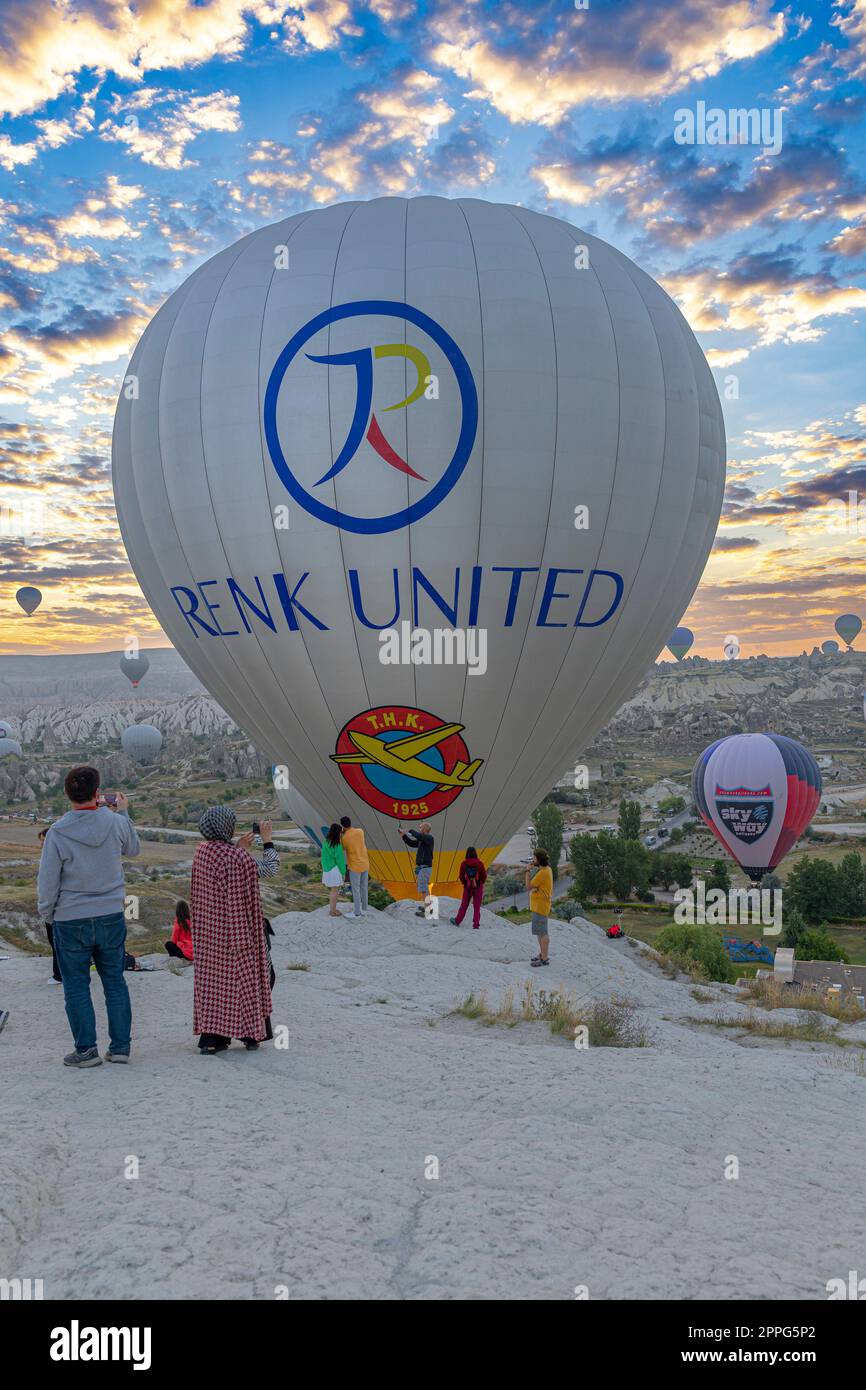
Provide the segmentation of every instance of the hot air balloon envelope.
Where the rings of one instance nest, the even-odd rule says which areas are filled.
[[[835,654],[839,652],[839,644],[831,639],[829,639],[821,643],[821,651],[826,655]]]
[[[22,609],[30,616],[40,606],[42,599],[42,594],[40,590],[32,586],[24,586],[17,591],[16,595],[16,599]]]
[[[122,656],[119,665],[119,669],[131,682],[133,686],[137,686],[149,668],[149,660],[143,653],[136,656]]]
[[[774,869],[807,827],[819,806],[823,780],[814,757],[798,741],[776,734],[740,734],[718,740],[703,751],[694,767],[693,782],[695,801],[702,818],[728,852],[752,879],[757,880],[770,869]]]
[[[112,442],[115,497],[127,551],[146,596],[172,642],[206,687],[327,821],[347,812],[365,831],[373,873],[397,896],[414,896],[414,850],[397,832],[430,822],[434,834],[434,890],[454,892],[464,848],[473,843],[487,863],[635,687],[693,594],[715,533],[724,478],[724,428],[712,374],[682,314],[654,281],[600,239],[531,210],[470,200],[388,198],[308,211],[252,234],[204,264],[164,303],[140,340],[129,369],[139,380],[138,400],[119,399]],[[588,246],[592,272],[574,271],[574,245]],[[290,270],[275,270],[274,246],[288,248]],[[591,525],[574,526],[587,507]]]
[[[13,730],[12,725],[5,721],[0,721],[0,737],[8,737],[12,736]]]
[[[668,640],[667,647],[678,661],[682,660],[688,652],[694,641],[694,633],[685,626],[676,627]]]
[[[838,617],[834,624],[835,629],[840,638],[850,647],[859,634],[862,628],[862,621],[856,614],[846,613]]]
[[[23,753],[20,745],[13,737],[6,736],[0,740],[0,758],[7,756],[16,756],[20,757]]]
[[[291,788],[276,788],[277,798],[282,809],[294,822],[297,827],[302,830],[313,847],[320,851],[324,839],[332,822],[314,809],[299,792]]]
[[[121,745],[124,751],[140,763],[149,763],[155,759],[162,745],[162,735],[159,729],[148,723],[130,725],[121,735]]]

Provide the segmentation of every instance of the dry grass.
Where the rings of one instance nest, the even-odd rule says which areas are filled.
[[[822,1064],[833,1070],[843,1071],[866,1078],[866,1055],[862,1050],[854,1053],[846,1052],[832,1053],[821,1059]]]
[[[837,1036],[838,1025],[831,1022],[822,1015],[805,1013],[797,1022],[786,1022],[779,1024],[756,1016],[740,1019],[731,1019],[720,1013],[713,1018],[686,1017],[683,1021],[692,1024],[733,1030],[746,1034],[784,1041],[801,1041],[830,1043],[843,1047],[852,1045],[866,1046],[841,1037]]]
[[[796,990],[781,985],[773,979],[756,978],[749,981],[743,988],[747,997],[760,1007],[770,1010],[781,1008],[795,1008],[800,1011],[821,1013],[840,1023],[854,1023],[866,1019],[866,1011],[859,1006],[853,996],[830,996],[807,990]]]
[[[637,1005],[632,1001],[618,998],[586,1004],[575,1000],[572,993],[562,990],[537,989],[532,981],[526,981],[520,999],[516,1000],[513,986],[506,989],[499,1004],[491,1006],[484,991],[472,992],[456,1005],[451,1014],[479,1021],[485,1025],[513,1027],[522,1022],[546,1022],[553,1036],[577,1037],[578,1029],[585,1028],[588,1045],[607,1047],[644,1047],[650,1045],[646,1029],[637,1017]]]

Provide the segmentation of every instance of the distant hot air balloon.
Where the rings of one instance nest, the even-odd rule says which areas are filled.
[[[862,621],[856,614],[848,613],[839,616],[833,624],[838,635],[850,648],[862,629]]]
[[[131,682],[133,687],[137,687],[140,681],[149,669],[149,659],[142,653],[137,656],[122,656],[119,665],[119,669]]]
[[[0,758],[11,755],[21,757],[22,751],[20,744],[13,738],[9,736],[5,736],[0,741]]]
[[[691,599],[715,534],[724,479],[724,423],[712,375],[687,322],[663,290],[627,258],[594,236],[532,210],[470,199],[388,197],[307,211],[253,233],[205,263],[166,300],[141,338],[129,368],[140,384],[134,400],[120,394],[113,437],[114,493],[127,552],[149,602],[185,662],[274,764],[287,765],[302,797],[331,816],[346,811],[365,831],[373,873],[397,897],[414,896],[414,854],[397,832],[430,821],[435,839],[434,891],[454,894],[464,847],[474,844],[487,864],[636,686]],[[274,272],[274,245],[290,248],[291,273]],[[593,271],[574,273],[574,245],[587,246]],[[483,630],[485,662],[467,660]],[[574,524],[587,508],[592,527]]]
[[[693,775],[694,800],[703,819],[726,850],[753,880],[758,881],[767,870],[774,869],[807,827],[819,806],[823,780],[814,756],[797,741],[779,734],[738,734],[718,740],[707,747],[698,758]]]
[[[674,629],[666,644],[668,648],[679,662],[686,656],[694,641],[694,635],[688,627],[679,626]]]
[[[314,847],[320,850],[331,822],[313,808],[294,788],[276,788],[277,798],[282,809],[303,832]]]
[[[723,648],[725,659],[730,660],[735,660],[739,656],[740,648],[738,637],[734,634],[730,634],[725,637]]]
[[[10,737],[13,733],[12,725],[5,721],[0,721],[0,737]]]
[[[821,643],[821,650],[823,654],[828,655],[837,654],[840,649],[838,643],[832,639],[828,639]]]
[[[159,752],[162,745],[162,735],[159,729],[148,723],[132,724],[121,733],[121,745],[124,751],[140,763],[148,763],[154,760]]]
[[[27,615],[32,615],[42,602],[42,594],[40,590],[32,586],[24,586],[17,591],[16,595],[16,599],[20,607],[24,610]]]

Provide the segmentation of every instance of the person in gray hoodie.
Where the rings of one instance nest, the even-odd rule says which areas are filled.
[[[53,923],[53,937],[63,983],[66,1011],[76,1048],[63,1059],[65,1065],[83,1068],[101,1065],[90,986],[91,961],[100,976],[105,996],[110,1043],[104,1059],[114,1062],[128,1063],[131,1043],[131,1004],[123,972],[126,932],[123,857],[138,855],[139,838],[127,813],[128,799],[119,792],[113,805],[98,796],[100,778],[97,769],[80,765],[67,773],[64,786],[73,809],[52,824],[45,837],[37,878],[38,912],[44,921]]]

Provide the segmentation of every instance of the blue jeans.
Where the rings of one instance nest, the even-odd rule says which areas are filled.
[[[131,1043],[131,1003],[123,972],[126,934],[126,922],[123,912],[105,916],[69,921],[55,921],[53,925],[54,943],[63,983],[66,1010],[76,1049],[80,1052],[96,1047],[96,1023],[90,989],[90,964],[94,963],[101,980],[105,997],[111,1052],[129,1055]]]

